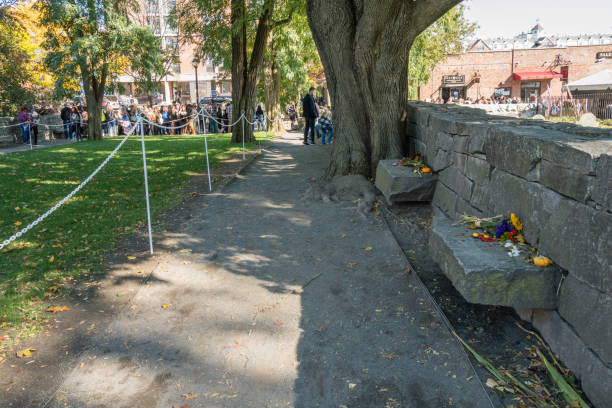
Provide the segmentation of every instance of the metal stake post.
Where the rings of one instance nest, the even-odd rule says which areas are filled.
[[[245,160],[245,133],[246,117],[244,111],[242,114],[242,136],[243,154],[243,160]]]
[[[148,225],[148,229],[150,249],[150,253],[153,254],[153,244],[152,237],[151,220],[150,209],[149,196],[148,181],[146,157],[143,121],[142,116],[140,116],[139,121],[141,137],[142,151],[143,162],[144,174],[145,186],[146,204]]]
[[[204,114],[203,109],[205,108],[202,108],[202,112],[201,112],[203,124],[204,124],[204,137],[205,145],[206,159],[207,171],[209,187],[209,191],[212,192],[212,187],[210,169],[209,161],[209,157],[207,143],[207,134],[206,123]]]

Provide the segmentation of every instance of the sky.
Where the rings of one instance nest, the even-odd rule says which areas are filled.
[[[480,27],[473,37],[482,38],[512,37],[535,26],[537,18],[547,34],[558,34],[612,33],[612,0],[487,0],[464,0],[468,8],[466,15],[470,21],[477,22]]]

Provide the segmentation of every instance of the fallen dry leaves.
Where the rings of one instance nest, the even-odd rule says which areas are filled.
[[[56,313],[70,310],[70,308],[66,306],[61,307],[57,306],[52,306],[54,307],[49,307],[47,310],[47,312]]]
[[[198,395],[197,393],[191,392],[190,393],[184,394],[183,393],[182,397],[188,400],[196,398]]]
[[[36,349],[32,348],[28,348],[21,350],[16,353],[18,358],[25,358],[32,357],[32,352],[36,351]]]
[[[173,305],[170,304],[162,304],[161,307],[162,308],[164,309],[169,308]]]
[[[278,320],[274,322],[274,325],[279,326],[283,326],[284,324],[284,322],[280,320]]]

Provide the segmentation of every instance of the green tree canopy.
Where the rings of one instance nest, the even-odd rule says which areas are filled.
[[[137,25],[129,21],[126,16],[133,4],[122,0],[41,0],[40,5],[44,24],[50,25],[45,46],[48,51],[46,62],[51,71],[57,75],[56,91],[59,96],[70,96],[75,81],[80,81],[85,94],[89,116],[89,140],[101,140],[101,105],[107,84],[117,75],[132,66],[137,70],[156,69],[155,59],[159,58],[161,50],[159,37],[154,36],[150,28]]]
[[[412,99],[418,99],[418,88],[429,80],[431,74],[431,70],[449,54],[463,52],[463,42],[468,36],[472,34],[477,27],[477,25],[468,21],[465,16],[465,5],[461,4],[451,9],[423,32],[417,36],[410,50],[409,63],[409,97]]]
[[[27,44],[28,42],[28,34],[25,28],[15,16],[11,6],[0,7],[0,115],[12,115],[20,106],[34,101],[34,95],[29,86],[31,79],[31,75],[27,67],[31,60],[31,56],[28,52]]]

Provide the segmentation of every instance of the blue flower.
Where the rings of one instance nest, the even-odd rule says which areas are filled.
[[[506,219],[504,219],[497,225],[495,235],[498,240],[504,233],[509,232],[512,230]]]

